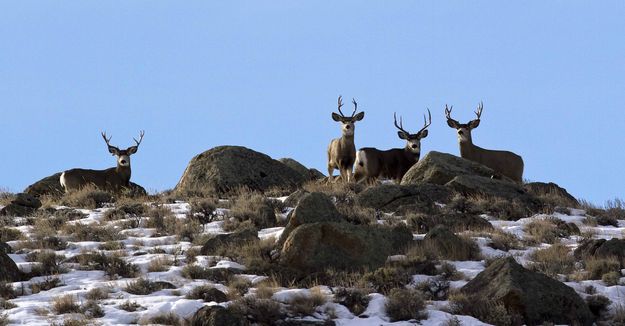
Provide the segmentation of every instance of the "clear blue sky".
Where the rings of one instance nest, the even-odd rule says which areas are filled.
[[[454,116],[463,123],[472,118],[478,101],[485,102],[481,126],[473,133],[474,143],[486,148],[510,150],[524,156],[526,179],[557,182],[578,197],[601,203],[610,198],[625,197],[625,135],[625,1],[606,1],[278,1],[19,1],[0,2],[0,133],[2,148],[0,163],[0,186],[15,192],[44,176],[73,167],[104,169],[115,164],[99,134],[103,129],[113,136],[112,144],[128,147],[141,128],[146,130],[144,142],[132,161],[133,180],[151,190],[173,189],[191,157],[214,146],[229,144],[246,146],[278,158],[288,156],[325,172],[326,148],[331,138],[340,135],[339,126],[329,118],[340,93],[348,100],[355,96],[366,116],[356,129],[356,146],[403,147],[391,122],[394,110],[403,115],[406,128],[418,131],[427,106],[433,111],[433,124],[422,148],[459,154],[455,133],[446,125],[443,113],[445,103],[454,104]]]

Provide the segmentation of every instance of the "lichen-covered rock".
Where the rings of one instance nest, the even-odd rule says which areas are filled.
[[[432,151],[414,165],[411,168],[403,177],[401,183],[403,185],[430,183],[441,185],[446,184],[459,175],[476,175],[489,178],[495,174],[495,171],[485,166],[475,162],[458,157],[454,155]]]
[[[316,180],[321,179],[325,177],[321,172],[315,169],[310,169],[305,166],[297,161],[291,158],[283,158],[278,160],[292,169],[296,171],[301,175],[307,180]]]
[[[299,226],[305,224],[321,222],[346,222],[336,208],[330,197],[324,193],[314,192],[312,193],[307,193],[302,196],[297,206],[291,215],[287,224],[279,240],[278,245],[281,246],[286,240],[292,231]]]
[[[266,155],[244,147],[236,146],[220,146],[197,155],[189,163],[175,189],[179,192],[193,192],[198,190],[213,191],[220,194],[226,194],[241,187],[246,187],[252,190],[263,191],[276,188],[285,191],[293,191],[306,180],[302,175],[284,164]]]
[[[251,229],[245,229],[245,230],[228,234],[219,234],[215,235],[206,241],[202,247],[201,251],[200,251],[202,255],[215,255],[216,250],[220,247],[235,244],[241,244],[243,243],[259,241],[256,231]]]
[[[280,255],[280,263],[289,268],[304,274],[321,271],[331,268],[338,270],[353,270],[366,267],[373,269],[381,267],[390,255],[397,254],[404,247],[411,243],[413,237],[410,231],[405,227],[388,227],[364,225],[355,225],[348,223],[322,222],[320,223],[305,224],[298,227],[289,235],[285,242]]]
[[[511,256],[496,261],[462,288],[461,292],[477,300],[490,300],[503,303],[507,311],[522,316],[526,325],[541,325],[545,323],[585,325],[593,325],[594,317],[586,304],[572,288],[543,274],[530,271],[521,266]]]
[[[0,281],[5,282],[16,282],[21,280],[22,274],[18,268],[15,262],[4,252],[0,251]]]
[[[250,325],[244,317],[234,314],[224,307],[217,305],[213,305],[211,306],[205,306],[197,311],[193,317],[188,321],[191,326],[247,326]]]
[[[408,209],[412,211],[428,212],[432,211],[436,203],[447,203],[453,194],[450,190],[440,185],[423,183],[421,184],[407,185],[385,184],[369,188],[359,193],[356,197],[356,203],[363,207],[368,207],[381,210],[387,212],[393,212]]]
[[[554,183],[532,182],[530,183],[524,184],[524,189],[529,193],[535,196],[550,196],[560,198],[564,202],[567,207],[577,207],[579,204],[578,200],[574,197],[565,189]]]

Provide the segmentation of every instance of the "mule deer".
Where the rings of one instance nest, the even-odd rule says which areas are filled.
[[[354,142],[355,122],[363,120],[365,113],[363,112],[356,114],[357,108],[357,103],[353,98],[354,110],[351,116],[345,116],[341,110],[343,105],[341,96],[338,97],[338,114],[333,112],[332,117],[333,120],[341,123],[342,137],[332,140],[328,148],[328,180],[333,182],[333,173],[335,169],[339,169],[341,180],[351,182],[353,175],[352,171],[356,156],[356,150]]]
[[[431,114],[428,108],[429,122],[424,114],[424,126],[419,132],[412,134],[407,131],[403,128],[403,122],[401,117],[398,125],[396,114],[394,114],[394,124],[398,130],[398,135],[400,139],[406,140],[406,146],[403,148],[396,148],[388,150],[379,150],[375,148],[362,148],[357,153],[355,172],[354,178],[358,182],[365,180],[370,183],[379,177],[393,179],[399,183],[406,172],[419,160],[421,151],[421,139],[425,138],[429,135],[427,129],[431,124]]]
[[[457,121],[451,118],[451,112],[454,107],[444,107],[448,125],[457,130],[458,139],[461,157],[484,165],[493,169],[497,173],[507,177],[521,184],[523,175],[524,163],[522,157],[514,153],[508,151],[492,150],[484,149],[473,144],[472,140],[471,131],[479,126],[484,103],[480,103],[475,113],[478,118],[470,121],[466,124],[461,124]]]
[[[136,153],[144,135],[144,131],[140,131],[140,140],[133,139],[136,145],[123,150],[109,144],[111,137],[107,138],[106,133],[101,134],[108,147],[109,152],[113,155],[117,157],[117,167],[103,170],[75,169],[68,170],[62,173],[60,177],[60,183],[66,192],[80,189],[88,185],[92,185],[99,189],[117,192],[123,188],[128,187],[131,176],[130,156]]]

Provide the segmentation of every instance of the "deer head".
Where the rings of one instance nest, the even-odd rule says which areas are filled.
[[[332,113],[332,119],[337,122],[341,122],[341,128],[343,136],[353,136],[355,129],[355,122],[360,121],[364,118],[365,113],[363,112],[356,114],[357,108],[357,103],[354,98],[352,102],[354,105],[354,110],[351,116],[345,116],[341,110],[341,108],[343,105],[341,95],[338,98],[338,113]]]
[[[102,136],[105,141],[109,151],[112,155],[117,157],[117,162],[118,166],[126,167],[130,167],[130,156],[136,153],[141,142],[144,136],[144,131],[140,131],[140,139],[137,141],[134,137],[133,139],[137,145],[126,148],[128,149],[123,150],[111,145],[110,142],[112,136],[107,138],[106,133],[102,132]]]
[[[418,133],[412,134],[407,131],[403,128],[403,123],[401,115],[400,120],[398,125],[395,112],[394,115],[394,124],[397,129],[399,129],[398,134],[399,138],[407,141],[406,148],[414,154],[420,154],[421,146],[421,139],[428,137],[428,132],[427,128],[431,125],[431,114],[428,108],[429,123],[425,115],[424,116],[424,126]]]
[[[452,128],[455,128],[457,131],[458,139],[460,143],[468,142],[472,144],[471,130],[477,128],[480,123],[480,119],[482,112],[483,108],[483,104],[481,101],[475,113],[477,117],[476,119],[472,120],[465,124],[460,124],[458,121],[451,118],[451,114],[453,107],[448,107],[446,104],[445,111],[448,125]]]

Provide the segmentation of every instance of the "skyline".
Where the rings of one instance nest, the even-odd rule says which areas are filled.
[[[326,149],[332,138],[340,137],[340,128],[329,115],[336,110],[336,98],[342,94],[347,108],[354,97],[366,118],[356,124],[356,146],[386,149],[404,146],[393,125],[393,111],[402,116],[407,131],[419,131],[426,108],[431,109],[433,122],[428,137],[422,141],[422,157],[431,150],[460,155],[455,132],[446,125],[443,111],[445,104],[454,105],[454,118],[463,123],[474,118],[473,112],[480,101],[484,103],[482,122],[473,133],[474,144],[484,148],[514,151],[525,159],[525,179],[557,183],[575,196],[599,204],[624,195],[622,132],[625,128],[625,45],[623,41],[625,4],[615,1],[590,4],[580,1],[514,4],[482,1],[469,4],[457,0],[445,3],[400,1],[389,4],[359,1],[300,3],[277,1],[262,5],[250,1],[169,3],[162,1],[123,2],[27,1],[0,4],[0,37],[5,45],[0,53],[1,136],[4,154],[0,164],[0,186],[16,193],[43,177],[72,168],[106,169],[115,165],[99,133],[105,130],[116,147],[129,147],[141,129],[147,133],[138,153],[132,157],[133,181],[152,191],[174,188],[191,157],[218,145],[240,145],[278,158],[291,157],[326,174]]]

